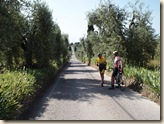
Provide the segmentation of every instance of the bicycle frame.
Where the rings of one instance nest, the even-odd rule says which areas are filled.
[[[124,91],[126,87],[126,83],[122,81],[122,74],[120,74],[119,70],[115,78],[116,84],[118,84],[119,87],[121,91]]]

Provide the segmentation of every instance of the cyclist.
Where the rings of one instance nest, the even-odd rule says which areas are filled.
[[[113,53],[114,57],[114,67],[111,78],[111,87],[108,89],[113,90],[114,90],[114,80],[115,78],[119,71],[121,75],[123,72],[123,64],[120,57],[118,55],[118,51],[114,51]],[[118,85],[120,85],[119,83]]]
[[[101,53],[98,53],[98,57],[96,62],[97,66],[99,66],[100,75],[101,77],[101,81],[100,86],[103,87],[104,81],[104,75],[106,68],[106,61],[105,57],[103,57]]]

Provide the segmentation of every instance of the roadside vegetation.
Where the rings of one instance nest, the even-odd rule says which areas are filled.
[[[69,50],[69,43],[67,34],[62,34],[59,25],[52,20],[52,13],[44,2],[38,0],[34,1],[28,0],[12,0],[8,1],[4,0],[1,0],[0,5],[0,36],[1,34],[0,41],[0,90],[0,119],[3,120],[15,119],[19,119],[22,113],[26,111],[31,104],[32,106],[32,102],[40,92],[42,90],[46,87],[51,84],[61,69],[69,60],[70,51]]]
[[[129,86],[131,88],[137,91],[150,98],[154,101],[160,104],[160,38],[159,34],[155,34],[155,30],[152,27],[152,22],[151,11],[138,1],[134,4],[130,3],[123,8],[116,6],[110,1],[103,1],[99,6],[99,7],[92,11],[87,13],[88,25],[87,36],[80,38],[80,42],[76,42],[73,46],[76,53],[76,56],[79,60],[92,66],[95,65],[95,61],[97,57],[97,53],[101,52],[105,56],[107,60],[107,68],[112,67],[113,63],[112,52],[117,49],[124,63],[124,75]]]

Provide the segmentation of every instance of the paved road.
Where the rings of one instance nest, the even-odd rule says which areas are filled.
[[[118,89],[112,91],[108,90],[110,83],[110,78],[105,74],[105,83],[104,87],[100,87],[99,82],[100,84],[100,77],[98,71],[76,60],[74,55],[73,55],[70,62],[69,66],[65,68],[65,70],[61,73],[56,82],[54,82],[54,86],[52,86],[50,91],[46,93],[43,99],[39,103],[31,115],[30,120],[160,120],[160,106],[144,97],[139,94],[128,89],[123,92]]]

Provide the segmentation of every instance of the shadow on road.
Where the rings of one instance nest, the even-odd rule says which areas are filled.
[[[138,99],[142,96],[138,95],[136,98],[136,93],[128,89],[124,90],[126,91],[121,91],[118,89],[112,90],[108,90],[108,89],[110,85],[110,81],[105,80],[105,82],[104,87],[100,87],[100,79],[98,71],[93,69],[90,70],[86,69],[87,65],[76,62],[78,63],[72,63],[67,67],[65,69],[61,75],[58,81],[55,85],[56,86],[52,86],[49,91],[42,100],[37,106],[35,110],[37,111],[39,108],[39,112],[36,112],[31,119],[37,115],[38,117],[41,116],[42,113],[44,113],[45,109],[48,105],[48,101],[49,99],[54,100],[52,99],[61,100],[69,100],[81,102],[87,102],[92,103],[92,100],[95,99],[99,99],[103,98],[98,96],[105,96],[113,98],[115,100],[121,97],[122,98],[134,100]],[[79,74],[80,72],[83,76],[81,78],[77,76],[81,75]],[[121,107],[122,107],[119,103],[115,102]],[[68,76],[68,78],[65,78],[65,76]],[[90,78],[86,77],[89,76],[90,76]],[[82,69],[77,69],[80,68]],[[69,76],[70,74],[70,78]],[[134,96],[135,94],[135,98]]]

